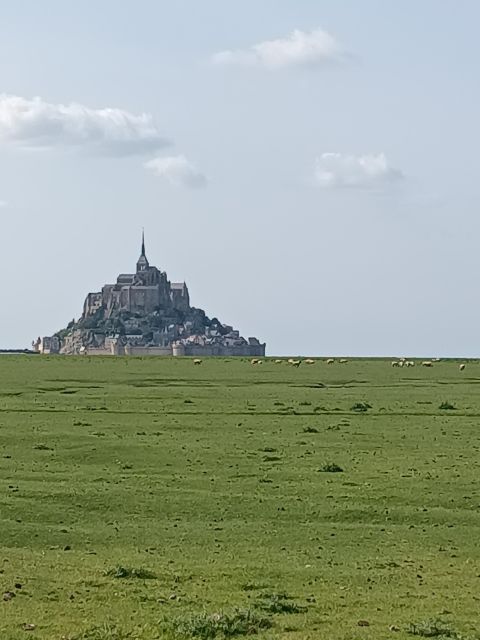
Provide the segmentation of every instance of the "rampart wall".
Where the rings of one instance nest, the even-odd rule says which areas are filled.
[[[257,345],[243,345],[235,346],[213,345],[202,346],[200,345],[185,345],[185,356],[198,357],[216,356],[231,357],[239,356],[248,357],[252,357],[265,356],[265,344]],[[162,347],[155,346],[113,345],[111,348],[99,347],[89,347],[85,349],[84,355],[121,355],[144,356],[166,356],[179,355],[173,351],[172,346]]]

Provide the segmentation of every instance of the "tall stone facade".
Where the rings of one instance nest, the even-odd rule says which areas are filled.
[[[141,252],[134,273],[120,274],[114,284],[105,284],[100,291],[89,293],[85,299],[82,315],[78,321],[72,321],[67,328],[56,334],[61,344],[60,352],[66,354],[84,353],[103,355],[186,355],[265,356],[265,344],[254,338],[244,339],[233,327],[223,324],[217,319],[209,319],[202,309],[191,307],[188,288],[185,282],[175,283],[170,282],[165,272],[150,264],[146,255],[144,238],[142,234]]]
[[[135,274],[119,274],[116,284],[105,284],[100,292],[89,293],[85,301],[82,317],[84,320],[95,315],[100,309],[104,309],[104,314],[107,319],[121,312],[145,314],[150,314],[159,309],[175,312],[188,312],[190,305],[188,289],[185,283],[169,283],[166,273],[149,264],[145,251],[144,237],[142,237],[142,245],[141,254],[137,262]]]

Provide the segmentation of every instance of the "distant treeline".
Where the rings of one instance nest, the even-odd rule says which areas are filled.
[[[38,352],[28,349],[0,349],[0,354],[19,354],[36,355],[39,353]]]

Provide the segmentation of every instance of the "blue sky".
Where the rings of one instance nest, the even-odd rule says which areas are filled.
[[[81,313],[84,296],[135,266],[144,225],[150,262],[167,271],[172,280],[187,280],[193,304],[248,334],[265,339],[269,353],[376,355],[480,355],[479,253],[479,87],[478,78],[480,5],[474,1],[294,0],[233,1],[195,0],[84,3],[16,0],[0,8],[0,266],[3,286],[0,319],[0,347],[27,346],[35,336],[51,334]]]

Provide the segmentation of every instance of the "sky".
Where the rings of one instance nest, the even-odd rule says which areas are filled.
[[[480,4],[475,0],[404,0],[390,3],[383,0],[153,0],[85,2],[17,0],[1,3],[0,22],[0,348],[28,347],[36,336],[50,335],[81,314],[85,295],[135,268],[144,226],[149,262],[166,271],[171,281],[187,281],[192,304],[248,335],[266,341],[268,354],[375,356],[480,356],[479,238],[480,234],[480,85],[478,78]]]

